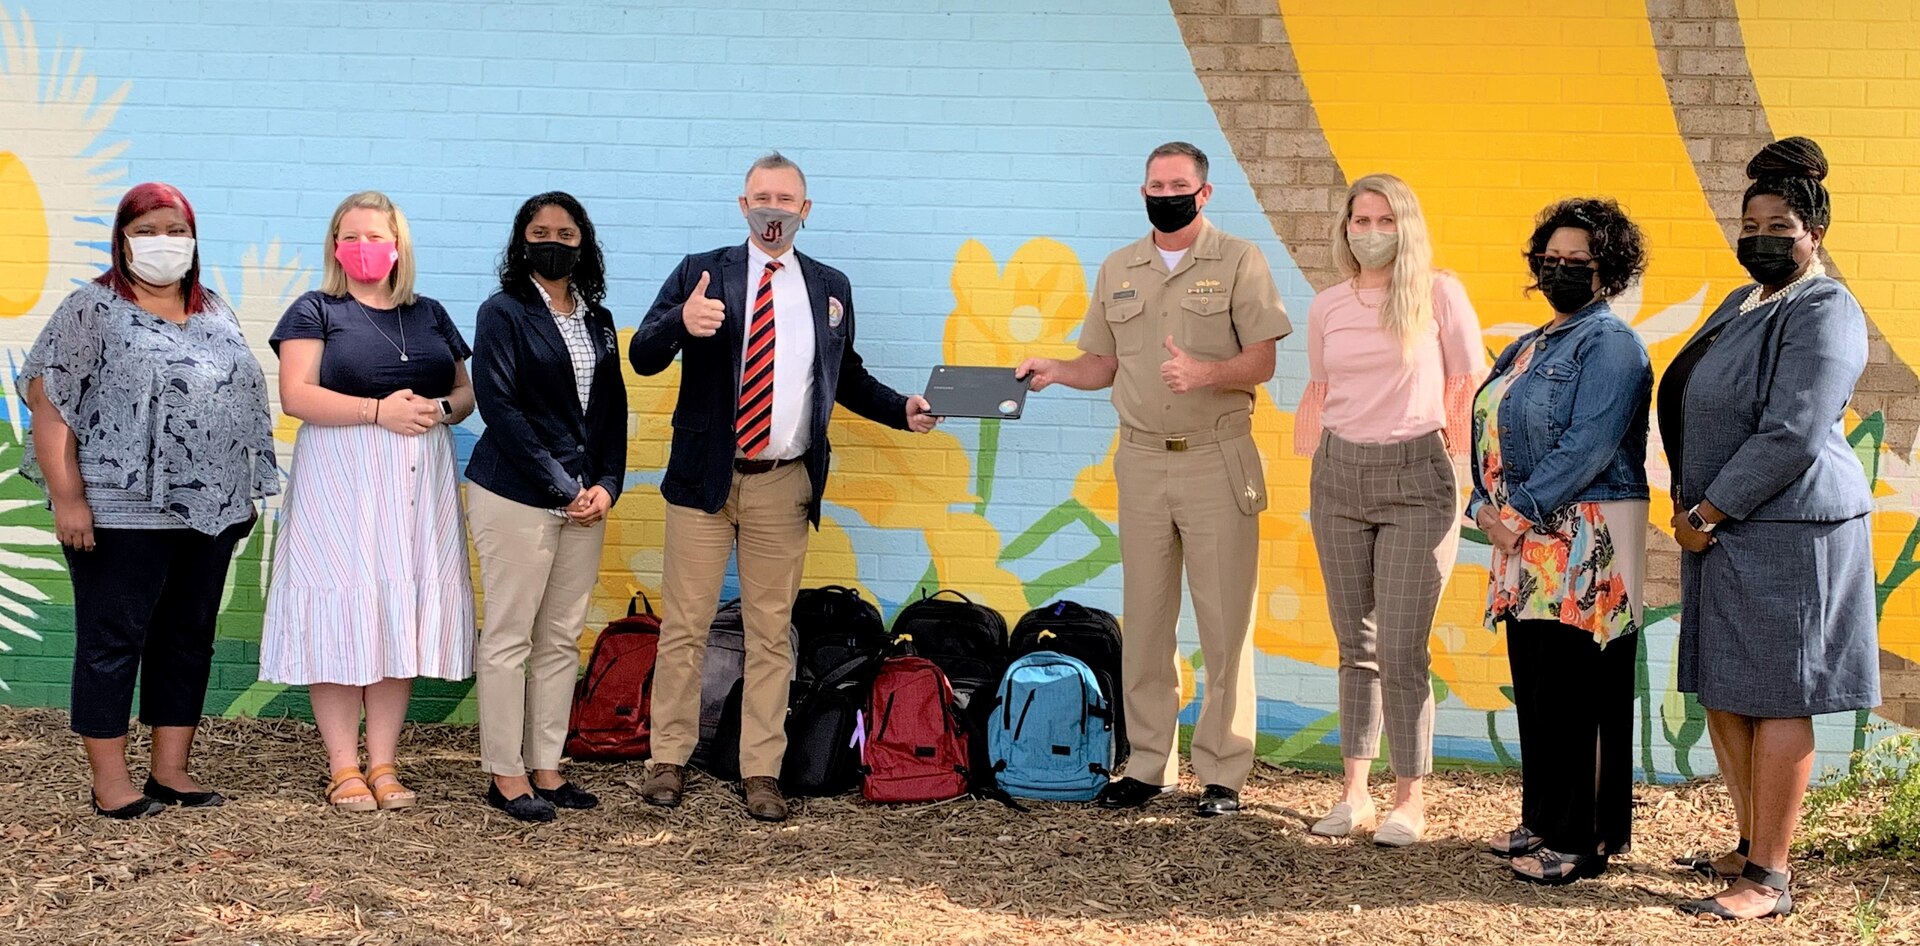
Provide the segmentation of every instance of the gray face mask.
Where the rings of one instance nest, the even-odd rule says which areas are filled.
[[[1398,247],[1398,233],[1375,230],[1348,232],[1349,247],[1362,268],[1369,269],[1384,268],[1396,259]]]
[[[764,247],[779,252],[790,246],[802,225],[801,215],[794,211],[774,207],[756,206],[748,209],[746,215],[754,238]]]

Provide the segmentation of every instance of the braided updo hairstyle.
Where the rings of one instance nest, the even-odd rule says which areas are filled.
[[[1811,139],[1795,136],[1776,141],[1765,146],[1749,162],[1746,172],[1752,182],[1745,192],[1742,203],[1743,210],[1757,196],[1771,195],[1781,197],[1808,228],[1826,228],[1831,221],[1831,198],[1822,181],[1830,171],[1827,159],[1819,145]]]

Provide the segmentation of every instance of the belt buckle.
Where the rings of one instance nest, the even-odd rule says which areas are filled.
[[[1164,445],[1166,450],[1176,452],[1188,450],[1188,444],[1187,437],[1169,437],[1164,439]]]

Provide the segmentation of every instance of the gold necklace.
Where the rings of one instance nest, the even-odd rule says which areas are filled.
[[[1372,309],[1379,309],[1385,302],[1384,298],[1381,303],[1367,303],[1360,295],[1360,289],[1358,285],[1358,277],[1356,276],[1347,281],[1354,299],[1364,307]],[[1387,287],[1380,287],[1383,289]]]

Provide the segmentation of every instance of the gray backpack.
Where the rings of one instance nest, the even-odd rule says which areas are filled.
[[[740,706],[744,682],[745,636],[740,599],[736,598],[722,605],[716,614],[711,626],[703,661],[700,707],[700,737],[689,763],[721,780],[738,780],[738,751],[740,735]],[[791,652],[797,654],[799,645],[797,631],[789,625]]]

